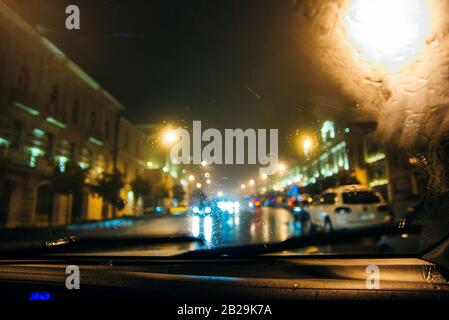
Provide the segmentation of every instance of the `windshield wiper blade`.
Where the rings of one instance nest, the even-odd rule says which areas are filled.
[[[285,251],[305,248],[310,246],[329,245],[353,243],[358,240],[369,237],[380,237],[389,234],[401,234],[405,233],[412,234],[419,233],[421,229],[420,226],[410,226],[405,229],[400,228],[396,227],[379,227],[366,229],[335,231],[335,232],[293,237],[281,242],[272,243],[254,244],[231,247],[204,249],[182,253],[174,257],[178,258],[187,259],[207,258],[205,259],[226,257],[231,258],[244,258]]]
[[[85,237],[70,236],[50,241],[41,242],[23,247],[0,249],[0,258],[40,256],[50,254],[81,252],[88,250],[115,249],[131,247],[139,247],[158,244],[181,243],[204,242],[204,239],[189,236],[149,237],[118,236],[108,237]]]

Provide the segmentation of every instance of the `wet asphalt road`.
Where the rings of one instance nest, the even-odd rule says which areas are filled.
[[[242,244],[275,242],[282,241],[293,236],[301,235],[302,229],[300,222],[295,222],[293,216],[288,210],[281,208],[268,208],[264,207],[236,213],[232,213],[221,211],[216,211],[206,215],[196,214],[191,214],[176,216],[169,216],[155,217],[142,220],[116,230],[108,231],[112,234],[119,234],[125,236],[131,235],[148,236],[185,235],[202,238],[206,247],[217,247],[241,245]]]
[[[30,242],[61,238],[67,236],[92,237],[161,237],[190,236],[202,239],[202,242],[161,244],[134,248],[119,247],[120,254],[140,256],[149,255],[170,255],[192,250],[210,248],[235,246],[249,244],[279,242],[295,236],[306,234],[308,227],[295,220],[291,212],[282,208],[273,208],[264,207],[232,213],[219,210],[206,214],[197,214],[189,213],[176,216],[169,215],[138,218],[123,218],[70,225],[61,229],[25,230],[2,242],[3,246],[8,246],[12,243],[16,245],[29,244]],[[363,252],[367,250],[373,251],[373,243],[356,243],[344,246],[309,247],[290,252],[299,254],[310,253]],[[92,248],[88,254],[101,255],[116,255],[117,248],[99,251]]]

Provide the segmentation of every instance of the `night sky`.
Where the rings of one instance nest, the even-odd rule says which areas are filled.
[[[6,0],[7,4],[43,33],[127,107],[127,117],[136,123],[157,123],[164,121],[183,120],[190,126],[192,120],[201,120],[204,127],[229,128],[280,128],[281,159],[292,155],[289,136],[314,126],[319,118],[314,106],[313,97],[333,90],[317,72],[303,52],[305,48],[300,30],[295,30],[295,1],[264,0],[242,1],[210,1],[206,0],[180,1],[58,0]],[[79,5],[81,12],[81,30],[71,31],[65,29],[65,7],[70,4]]]

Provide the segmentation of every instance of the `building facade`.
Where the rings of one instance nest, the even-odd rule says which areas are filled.
[[[401,207],[401,202],[406,206],[410,199],[421,194],[423,184],[418,173],[413,165],[413,158],[389,145],[381,142],[375,134],[375,123],[356,123],[342,125],[335,121],[328,121],[323,122],[315,149],[310,155],[301,159],[284,175],[278,178],[274,184],[276,189],[288,190],[293,186],[303,187],[312,185],[327,178],[333,177],[337,185],[339,177],[352,177],[354,181],[372,188],[383,195],[393,206]]]
[[[146,136],[122,116],[125,109],[120,103],[60,50],[0,1],[0,37],[2,41],[0,49],[0,226],[10,227],[59,225],[73,222],[106,218],[128,214],[140,214],[130,193],[130,183],[139,172],[145,168],[148,156],[145,152]],[[123,174],[125,186],[121,192],[123,199],[128,200],[124,209],[117,212],[108,205],[106,211],[103,199],[87,187],[95,184],[101,175],[118,169]],[[51,186],[52,173],[56,170],[64,172],[69,163],[74,163],[86,171],[86,186],[81,194],[58,193]]]

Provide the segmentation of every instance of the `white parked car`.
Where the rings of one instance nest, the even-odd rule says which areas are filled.
[[[381,195],[362,185],[346,185],[325,190],[313,205],[309,209],[310,218],[312,224],[322,228],[327,232],[334,230],[345,229],[364,228],[373,226],[377,226],[390,223],[392,219],[385,202]]]

